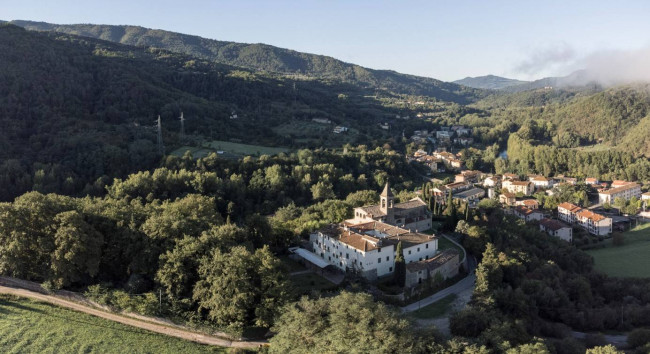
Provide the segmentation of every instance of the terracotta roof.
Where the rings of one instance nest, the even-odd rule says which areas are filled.
[[[450,183],[444,186],[451,189],[452,188],[464,186],[468,186],[468,183],[464,182],[453,182],[455,183]]]
[[[562,208],[567,210],[571,212],[576,212],[580,210],[581,210],[581,208],[573,204],[566,202],[564,202],[560,204],[559,203],[558,208]]]
[[[549,181],[546,177],[542,176],[533,176],[535,177],[531,177],[531,181],[547,182]]]
[[[528,181],[511,181],[512,186],[513,185],[520,186],[527,186],[532,182]]]
[[[387,237],[380,239],[386,244],[398,245],[396,244],[401,241],[404,249],[419,244],[431,241],[437,237],[434,235],[430,235],[412,231],[377,221],[368,222],[357,224],[347,224],[350,229],[359,233],[375,230],[384,234],[388,236]]]
[[[381,210],[380,205],[371,205],[373,206],[369,206],[361,207],[362,211],[363,210],[368,214],[372,215],[372,217],[379,217],[387,215],[382,211]]]
[[[427,205],[421,198],[417,197],[406,202],[400,203],[395,204],[394,207],[396,209],[411,209]]]
[[[585,182],[594,182],[594,183],[598,181],[596,178],[585,178]]]
[[[508,192],[505,192],[501,194],[507,198],[516,198],[516,194]]]
[[[577,213],[577,217],[585,218],[589,219],[595,222],[598,222],[603,220],[607,218],[599,214],[593,212],[589,210],[584,209]]]
[[[625,185],[605,191],[599,193],[602,194],[609,195],[618,193],[623,192],[630,189],[640,188],[639,184],[634,183],[630,183]]]
[[[515,209],[517,213],[524,215],[529,215],[535,213],[542,213],[538,210],[532,210],[523,206],[516,206]]]
[[[641,195],[643,196],[650,196],[650,192],[646,192]]]
[[[359,234],[349,229],[347,230],[340,229],[340,232],[338,240],[356,249],[366,252],[378,249],[378,247],[380,244],[380,239],[367,235]]]
[[[524,205],[531,205],[538,206],[539,204],[539,202],[537,200],[533,199],[527,199],[520,202]]]
[[[557,220],[545,218],[540,221],[540,225],[544,226],[544,228],[549,229],[553,231],[555,231],[559,230],[563,228],[569,228],[569,226]]]
[[[450,261],[455,257],[459,256],[459,252],[454,249],[448,249],[439,253],[433,257],[429,259],[421,261],[415,262],[410,263],[406,265],[406,269],[410,272],[415,272],[426,269],[429,271],[432,271],[440,267],[446,263]]]

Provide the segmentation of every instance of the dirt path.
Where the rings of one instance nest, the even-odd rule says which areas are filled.
[[[127,325],[166,335],[204,344],[226,347],[245,348],[256,348],[265,344],[265,342],[249,341],[235,341],[193,332],[160,324],[152,323],[111,313],[96,309],[74,302],[66,300],[53,296],[43,294],[29,290],[9,287],[0,285],[0,294],[8,294],[33,299],[63,307]]]

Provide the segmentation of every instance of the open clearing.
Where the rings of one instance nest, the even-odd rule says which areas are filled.
[[[646,223],[624,233],[624,245],[616,247],[611,245],[611,240],[607,242],[610,244],[605,248],[587,251],[587,253],[593,256],[595,261],[595,268],[611,276],[626,277],[635,277],[646,278],[650,277],[650,223]]]
[[[4,295],[0,295],[0,353],[38,353],[45,352],[86,353],[90,352],[113,353],[191,353],[224,352],[223,348],[204,345],[155,333],[110,321],[86,314],[27,299]]]
[[[253,145],[222,141],[215,140],[204,144],[200,147],[196,147],[184,146],[175,150],[170,154],[178,156],[183,156],[184,153],[189,150],[192,154],[194,158],[199,158],[204,157],[212,153],[222,152],[223,157],[232,158],[236,158],[244,156],[276,155],[276,154],[289,152],[289,148],[277,147],[268,147],[257,145]]]
[[[418,319],[427,319],[440,317],[444,315],[451,310],[452,304],[458,296],[455,294],[451,294],[433,303],[411,313],[412,316]]]

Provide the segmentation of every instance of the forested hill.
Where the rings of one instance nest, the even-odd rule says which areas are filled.
[[[276,134],[271,127],[297,120],[309,121],[313,117],[327,117],[338,123],[345,117],[347,125],[358,130],[360,137],[387,113],[376,102],[364,101],[364,93],[353,87],[325,83],[315,80],[288,82],[282,78],[252,72],[158,49],[128,46],[99,40],[57,33],[31,32],[16,26],[5,24],[0,26],[0,155],[0,200],[8,200],[26,191],[79,193],[85,188],[94,188],[93,182],[102,176],[107,179],[155,167],[162,158],[157,154],[154,121],[159,114],[163,122],[163,137],[168,152],[178,146],[179,116],[184,111],[188,138],[226,140],[237,137],[246,143],[293,146],[293,138]],[[241,118],[236,120],[228,119],[234,108]],[[295,82],[298,93],[291,88]],[[347,99],[338,98],[343,93]]]
[[[452,82],[454,83],[474,88],[485,89],[498,90],[513,86],[527,83],[527,81],[524,81],[513,79],[492,75],[485,75],[487,76],[472,77],[468,77],[458,80]]]
[[[81,24],[63,25],[19,20],[10,22],[30,30],[60,32],[105,40],[129,45],[162,48],[173,52],[186,54],[210,61],[257,70],[335,80],[356,85],[362,88],[378,89],[400,94],[419,95],[433,97],[439,100],[460,103],[468,103],[486,94],[480,90],[429,78],[403,74],[387,70],[375,70],[344,62],[327,56],[304,53],[263,44],[250,44],[221,41],[162,30],[149,29],[137,26],[124,26]]]

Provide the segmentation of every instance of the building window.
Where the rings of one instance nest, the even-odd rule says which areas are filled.
[[[389,267],[389,272],[392,272],[393,270],[393,268],[391,267]]]
[[[349,255],[350,254],[346,253],[346,259],[349,259]]]
[[[386,258],[386,261],[389,261],[390,257],[388,255]]]
[[[427,250],[429,248],[429,244],[426,244],[425,247]]]
[[[417,251],[418,252],[420,252],[420,248],[418,246]]]
[[[408,254],[411,255],[411,250],[410,251],[409,249]]]
[[[378,263],[381,263],[381,258],[378,258]]]

